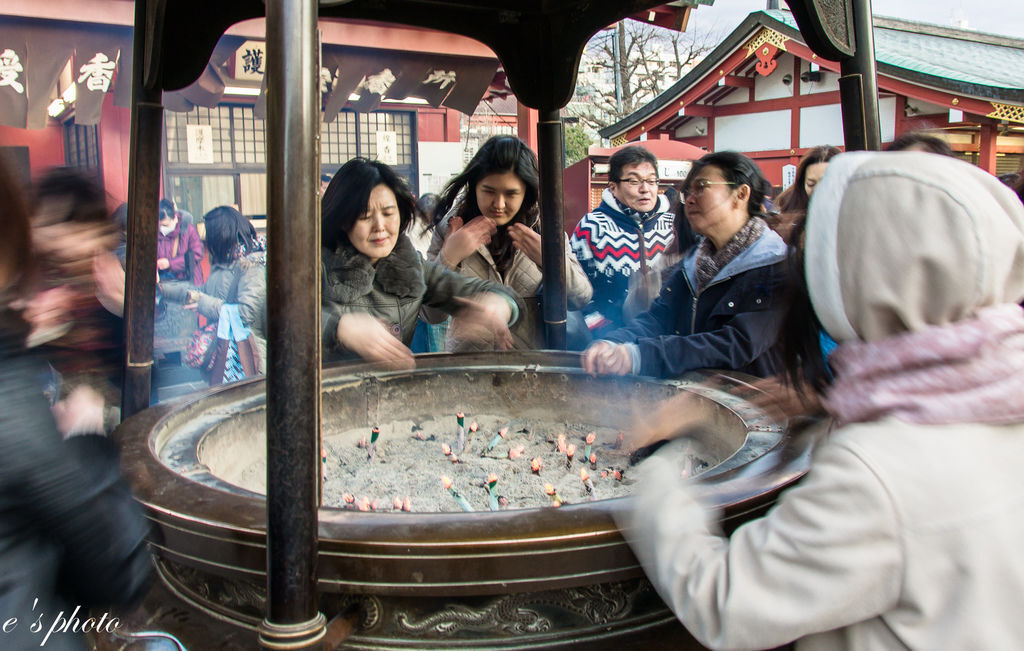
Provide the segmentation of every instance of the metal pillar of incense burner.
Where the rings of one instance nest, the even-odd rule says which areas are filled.
[[[624,500],[605,499],[562,506],[468,513],[364,512],[328,507],[320,508],[318,578],[321,611],[330,619],[342,613],[358,613],[345,648],[386,649],[465,648],[552,648],[595,643],[625,645],[662,639],[679,649],[688,636],[657,596],[614,524],[613,513]],[[742,389],[747,378],[733,374],[694,374],[682,380],[590,377],[581,371],[576,353],[536,352],[420,356],[413,371],[379,372],[360,364],[323,369],[323,431],[435,416],[456,397],[464,410],[628,430],[632,415],[680,392],[693,392],[702,419],[705,454],[715,462],[700,478],[711,500],[724,508],[727,528],[765,511],[780,490],[798,479],[806,469],[812,437],[796,435],[729,389]],[[236,478],[265,455],[265,386],[259,379],[204,392],[190,401],[150,408],[126,421],[119,430],[126,472],[160,535],[154,544],[163,590],[219,625],[254,631],[263,617],[266,595],[265,496],[240,486]],[[177,628],[200,625],[193,616]],[[187,630],[167,630],[185,640]]]

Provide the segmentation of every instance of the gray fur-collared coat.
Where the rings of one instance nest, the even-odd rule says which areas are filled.
[[[449,314],[456,312],[461,306],[455,299],[489,291],[501,294],[517,307],[513,311],[513,323],[524,308],[518,298],[500,284],[462,276],[434,263],[423,261],[404,233],[399,238],[391,254],[372,265],[367,257],[346,242],[333,250],[322,249],[322,341],[325,361],[351,358],[352,354],[337,343],[336,332],[342,314],[361,312],[370,314],[389,324],[393,333],[407,346],[411,343],[421,306],[435,308]]]

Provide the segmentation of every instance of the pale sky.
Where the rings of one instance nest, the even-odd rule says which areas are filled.
[[[974,30],[1024,39],[1024,1],[1015,0],[873,0],[872,7],[875,15],[906,19],[948,26],[963,26]],[[751,12],[766,8],[766,0],[715,0],[713,7],[700,6],[692,13],[688,31],[699,29],[715,29],[724,37]],[[784,0],[778,3],[785,8]]]

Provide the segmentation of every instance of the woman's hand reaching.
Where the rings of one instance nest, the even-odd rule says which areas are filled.
[[[462,219],[456,216],[451,218],[449,222],[449,231],[439,255],[439,261],[447,267],[453,269],[480,247],[489,243],[497,228],[493,220],[483,216],[479,216],[464,224]]]
[[[632,373],[632,357],[627,346],[600,340],[590,345],[581,355],[581,364],[584,371],[591,375],[626,375]]]
[[[508,322],[511,316],[511,308],[507,299],[497,293],[485,292],[469,298],[456,298],[462,307],[453,317],[448,335],[453,343],[453,348],[458,350],[461,342],[489,347],[500,350],[507,350],[513,347],[513,339],[508,327]]]
[[[379,363],[391,370],[402,370],[415,368],[413,353],[378,319],[366,313],[346,313],[340,318],[336,331],[336,338],[340,345],[353,352],[366,361]]]
[[[542,261],[541,238],[540,234],[522,223],[513,223],[508,227],[507,231],[513,242],[514,247],[520,251],[525,255],[540,268],[543,268]]]

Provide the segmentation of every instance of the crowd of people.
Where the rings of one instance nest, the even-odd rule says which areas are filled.
[[[699,640],[712,647],[759,648],[801,641],[824,648],[1010,647],[1024,632],[1013,616],[1014,596],[1024,589],[1024,564],[1009,552],[1024,534],[1024,489],[1016,476],[1024,446],[1024,177],[996,178],[952,156],[944,140],[909,133],[884,152],[844,154],[831,145],[812,148],[797,165],[794,181],[777,197],[754,160],[735,152],[711,152],[693,163],[685,179],[664,195],[656,158],[640,145],[620,148],[609,159],[609,181],[598,206],[561,238],[571,338],[585,373],[676,378],[696,369],[730,369],[760,377],[761,405],[787,414],[831,415],[834,425],[801,485],[787,492],[775,508],[725,538],[691,486],[678,481],[670,448],[654,453],[634,474],[641,483],[619,523],[662,598]],[[413,368],[419,352],[545,348],[538,160],[526,143],[511,135],[489,139],[438,196],[414,197],[404,179],[384,163],[357,157],[321,180],[322,343],[325,361],[361,360],[391,369]],[[24,536],[25,552],[59,570],[69,563],[103,570],[118,561],[122,579],[94,599],[131,603],[149,576],[138,550],[145,528],[123,498],[103,434],[115,421],[123,366],[124,206],[111,218],[96,183],[71,170],[55,170],[39,181],[27,206],[6,169],[0,168],[7,237],[0,239],[0,382],[33,406],[21,415],[4,411],[2,483],[50,481],[34,475],[24,455],[43,454],[65,477],[60,491],[91,481],[100,487],[60,505],[86,514],[113,504],[129,525],[109,533],[117,549],[97,549],[90,541],[40,557],[38,537]],[[177,341],[184,359],[212,386],[266,371],[266,248],[252,223],[233,206],[215,207],[198,220],[166,198],[158,207],[156,336]],[[672,402],[633,436],[637,448],[686,434],[685,403]],[[57,454],[28,440],[83,434],[74,454]],[[37,510],[48,528],[65,515],[35,502],[35,487],[11,508]],[[999,627],[971,626],[997,616]],[[68,597],[51,585],[52,599]]]

